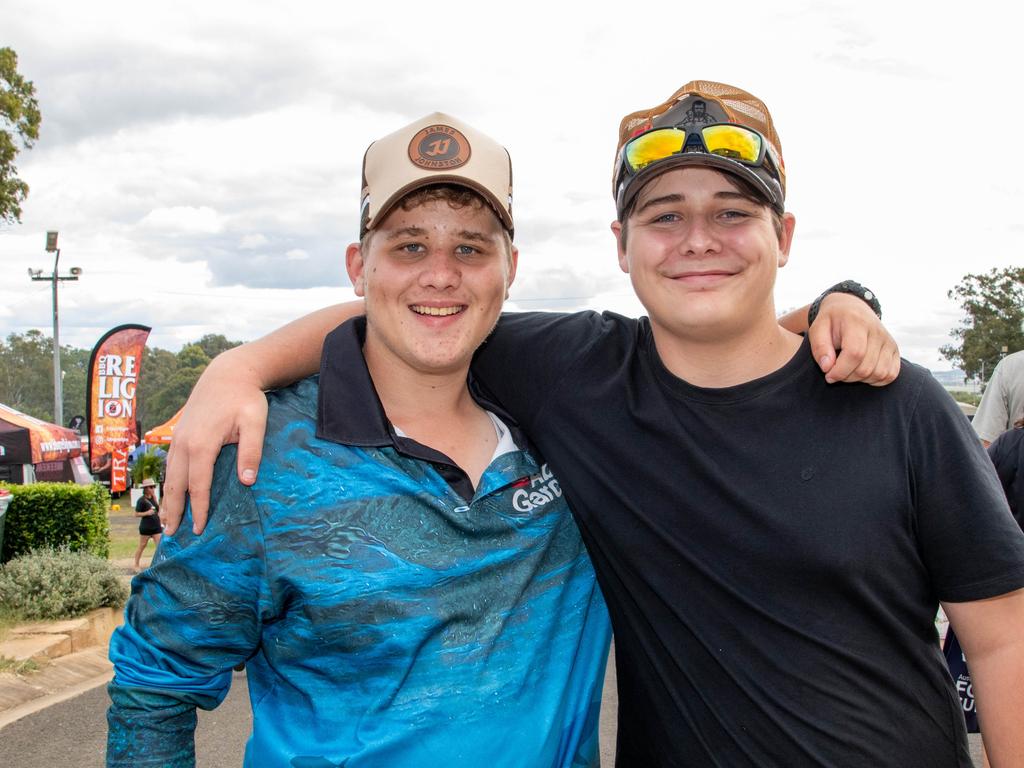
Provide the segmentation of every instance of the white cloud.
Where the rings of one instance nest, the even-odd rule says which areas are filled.
[[[185,206],[177,206],[166,208],[158,208],[150,211],[139,222],[140,227],[169,235],[186,234],[217,234],[223,230],[223,222],[215,210],[206,206],[195,207]]]
[[[24,271],[53,263],[42,247],[46,229],[61,230],[62,263],[85,269],[81,282],[61,287],[63,338],[84,347],[111,324],[150,318],[154,341],[171,347],[213,331],[247,339],[347,291],[343,247],[356,238],[361,158],[367,143],[434,109],[451,112],[504,142],[513,155],[520,269],[512,304],[525,309],[588,306],[639,313],[627,279],[618,270],[608,224],[613,217],[610,175],[618,120],[627,112],[657,104],[690,77],[707,77],[744,86],[771,104],[786,150],[790,207],[799,219],[792,261],[779,275],[778,306],[796,306],[842,278],[853,277],[875,288],[906,355],[933,368],[945,366],[937,351],[960,313],[945,296],[963,274],[1021,262],[1024,238],[1019,211],[1024,200],[1024,158],[961,140],[975,115],[1016,116],[1006,83],[1020,67],[1012,7],[996,25],[986,13],[930,14],[882,0],[805,2],[785,8],[738,0],[729,9],[746,23],[688,25],[677,4],[653,2],[647,15],[681,22],[647,25],[639,39],[621,35],[621,10],[527,1],[508,7],[497,26],[487,5],[461,0],[445,4],[444,46],[425,37],[422,15],[391,5],[182,0],[170,6],[108,0],[78,5],[58,0],[12,0],[3,42],[18,51],[20,70],[36,84],[44,119],[40,141],[17,164],[31,188],[21,225],[0,230],[0,335],[50,324],[49,286],[29,281]],[[920,123],[937,127],[908,135],[892,128]]]
[[[259,249],[267,245],[269,241],[264,235],[256,233],[258,234],[247,234],[242,237],[238,247],[242,250],[252,250]]]

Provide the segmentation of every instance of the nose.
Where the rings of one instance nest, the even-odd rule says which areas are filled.
[[[420,287],[428,287],[438,290],[447,290],[458,286],[461,280],[461,264],[454,255],[438,250],[432,250],[421,263],[422,267],[419,280]]]
[[[680,243],[680,249],[684,255],[702,256],[717,251],[718,241],[711,223],[700,217],[694,217],[690,222]]]

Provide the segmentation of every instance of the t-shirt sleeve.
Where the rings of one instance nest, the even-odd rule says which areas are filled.
[[[135,508],[136,512],[145,512],[149,510],[152,506],[148,499],[144,496],[139,498],[136,504]]]
[[[1001,362],[995,369],[976,412],[972,424],[974,430],[979,438],[988,442],[992,442],[1004,431],[1009,427],[1009,408],[1005,377],[1005,368]]]
[[[954,401],[931,377],[925,376],[917,405],[911,418],[909,448],[912,489],[915,500],[917,533],[921,552],[940,601],[963,602],[996,596],[1024,587],[1024,536],[1011,515],[991,461]]]
[[[636,321],[615,314],[586,311],[568,314],[562,313],[528,312],[503,314],[495,330],[478,351],[473,362],[473,376],[512,416],[529,429],[537,416],[554,396],[571,384],[571,378],[585,361],[589,372],[591,361],[616,355],[609,346],[614,338],[625,339],[636,335]]]
[[[175,535],[163,537],[152,566],[136,577],[122,627],[114,632],[109,650],[116,674],[108,689],[112,704],[108,712],[107,766],[194,766],[195,708],[212,709],[222,701],[230,686],[232,667],[248,658],[259,645],[262,624],[269,609],[262,531],[252,492],[235,479],[235,446],[230,446],[223,451],[215,467],[209,523],[202,537],[192,534],[190,510]]]

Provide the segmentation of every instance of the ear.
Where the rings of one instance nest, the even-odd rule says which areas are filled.
[[[784,267],[788,261],[790,250],[792,245],[795,228],[795,216],[791,213],[785,213],[782,218],[782,232],[779,238],[779,254],[778,267]]]
[[[611,223],[610,228],[616,239],[618,262],[621,270],[625,273],[629,274],[629,264],[622,236],[623,231],[623,227],[622,223],[616,220]]]
[[[353,243],[346,247],[346,269],[355,293],[359,297],[365,297],[365,264],[362,253],[360,243]]]
[[[513,283],[517,272],[518,260],[518,248],[512,245],[510,252],[509,268],[506,280],[505,299],[508,299],[509,293],[509,289]]]

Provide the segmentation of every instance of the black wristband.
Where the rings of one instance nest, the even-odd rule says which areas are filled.
[[[866,287],[852,280],[844,280],[823,292],[811,305],[808,312],[808,328],[813,323],[819,312],[821,304],[825,297],[834,293],[845,293],[861,298],[881,320],[882,312],[880,303],[875,293]]]

